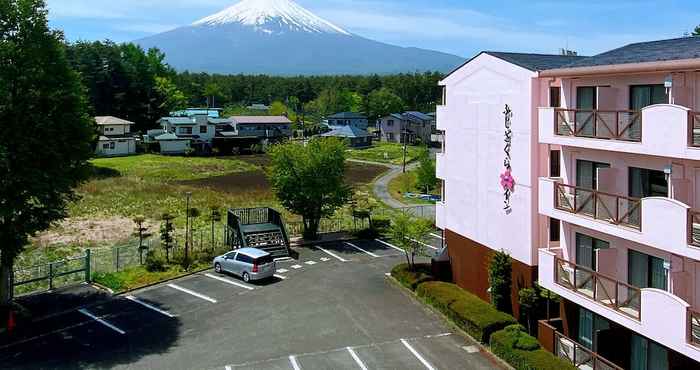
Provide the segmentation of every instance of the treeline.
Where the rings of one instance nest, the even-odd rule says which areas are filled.
[[[439,94],[437,83],[444,76],[436,72],[357,76],[311,76],[281,77],[262,75],[212,75],[204,73],[178,73],[164,61],[166,56],[157,49],[144,50],[135,44],[117,44],[110,41],[80,42],[65,44],[69,62],[80,75],[86,89],[93,116],[111,115],[135,122],[137,132],[157,127],[156,121],[170,112],[190,106],[224,108],[226,114],[250,113],[244,108],[250,104],[259,103],[272,106],[271,114],[288,114],[293,121],[318,122],[322,117],[341,111],[361,112],[374,119],[390,113],[411,110],[426,112],[434,111]]]

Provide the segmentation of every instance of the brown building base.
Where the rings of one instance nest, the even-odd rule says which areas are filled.
[[[489,293],[488,268],[494,250],[456,233],[446,229],[444,233],[452,268],[452,276],[453,282],[462,288],[476,295],[486,301],[490,301]],[[512,280],[511,299],[513,310],[513,315],[518,319],[520,313],[518,301],[518,293],[520,289],[532,286],[537,279],[537,266],[530,266],[514,259],[512,259]]]

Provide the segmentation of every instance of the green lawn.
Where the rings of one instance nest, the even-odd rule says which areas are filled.
[[[176,180],[192,180],[205,178],[237,172],[243,172],[255,169],[254,165],[243,161],[226,158],[192,157],[181,157],[146,154],[146,155],[112,158],[102,158],[92,160],[92,164],[98,168],[104,168],[118,171],[122,177],[138,178],[144,181],[161,183]]]
[[[399,165],[403,163],[403,144],[393,143],[379,142],[381,143],[374,143],[372,147],[365,149],[348,149],[348,158],[362,160]],[[416,160],[422,147],[409,145],[407,147],[406,159],[407,163]]]
[[[411,205],[413,204],[417,205],[426,204],[435,204],[433,202],[416,198],[408,198],[404,197],[404,193],[410,192],[413,193],[424,193],[425,189],[416,189],[417,175],[416,169],[403,173],[391,180],[388,185],[389,192],[393,198],[403,203]],[[435,195],[439,195],[439,190],[437,186],[429,193]]]

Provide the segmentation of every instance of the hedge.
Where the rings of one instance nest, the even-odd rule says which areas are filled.
[[[577,368],[567,360],[557,357],[551,353],[541,348],[537,340],[526,333],[521,325],[510,325],[504,329],[491,334],[490,345],[492,352],[518,370],[577,370]]]
[[[508,326],[517,323],[516,319],[510,315],[496,310],[493,306],[454,284],[442,282],[433,281],[420,284],[416,291],[417,295],[449,317],[462,329],[476,339],[488,344],[491,334]]]
[[[391,271],[391,275],[400,283],[404,286],[414,291],[418,285],[422,283],[434,280],[434,277],[430,276],[431,268],[430,264],[415,264],[415,268],[414,271],[409,271],[408,264],[404,263],[395,266]]]

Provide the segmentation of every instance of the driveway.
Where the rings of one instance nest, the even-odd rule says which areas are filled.
[[[470,340],[452,332],[441,320],[387,280],[385,273],[404,259],[403,254],[389,243],[374,241],[353,241],[348,243],[333,243],[299,249],[300,259],[278,262],[278,274],[274,280],[258,284],[247,284],[236,278],[208,271],[132,293],[45,320],[24,337],[18,337],[0,346],[0,362],[3,368],[24,368],[209,369],[491,369],[500,366]]]

